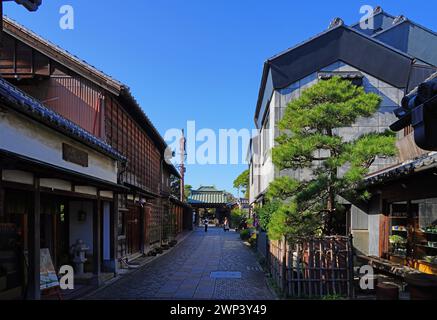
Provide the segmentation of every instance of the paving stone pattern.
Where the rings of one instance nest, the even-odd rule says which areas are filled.
[[[251,300],[268,300],[274,298],[265,281],[265,276],[256,261],[255,255],[239,238],[238,232],[225,232],[220,228],[210,228],[206,234],[200,227],[170,252],[144,266],[139,270],[123,278],[87,297],[89,299],[178,299]],[[231,278],[211,278],[211,272],[219,272],[241,272],[241,279]]]

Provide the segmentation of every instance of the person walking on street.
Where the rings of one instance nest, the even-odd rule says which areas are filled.
[[[224,229],[225,233],[227,231],[229,231],[229,221],[227,217],[225,217],[224,224]]]
[[[208,225],[209,223],[208,218],[205,218],[204,221],[205,232],[209,231],[208,230]]]

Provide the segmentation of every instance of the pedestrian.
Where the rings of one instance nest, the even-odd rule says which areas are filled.
[[[227,217],[225,217],[224,224],[224,229],[225,233],[227,231],[229,231],[229,221]]]
[[[209,223],[208,218],[205,218],[204,221],[205,232],[209,231],[208,230],[208,225]]]

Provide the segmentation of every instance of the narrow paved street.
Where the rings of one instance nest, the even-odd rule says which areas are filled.
[[[88,299],[222,299],[255,299],[260,300],[273,299],[274,297],[267,286],[264,273],[258,265],[254,254],[239,238],[239,234],[234,232],[225,232],[219,228],[210,228],[206,234],[202,229],[198,229],[169,253],[153,261],[132,274],[125,277],[88,297]]]

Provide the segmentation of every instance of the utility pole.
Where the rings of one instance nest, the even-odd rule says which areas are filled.
[[[183,201],[185,200],[184,187],[184,182],[186,169],[185,169],[186,149],[186,139],[184,135],[184,129],[181,130],[182,134],[180,141],[180,173],[181,177],[180,184],[180,200]]]

